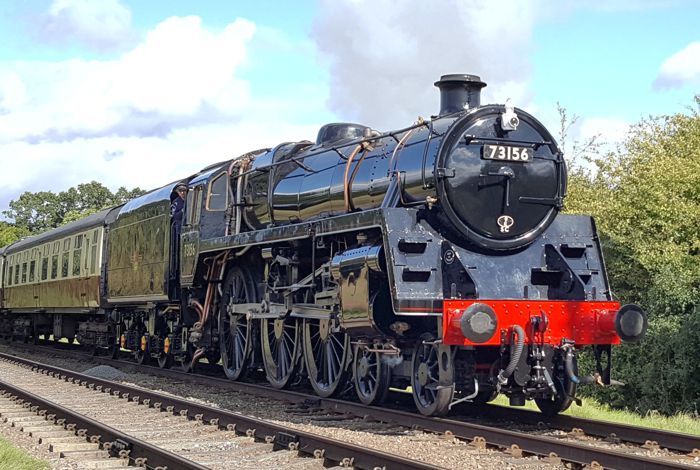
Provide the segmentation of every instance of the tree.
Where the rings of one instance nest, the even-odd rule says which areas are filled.
[[[94,181],[77,185],[57,194],[48,191],[22,193],[17,200],[13,200],[9,204],[10,210],[2,212],[5,216],[13,220],[16,227],[23,229],[30,233],[38,233],[80,218],[108,207],[118,205],[146,193],[139,187],[129,190],[122,186],[114,193],[100,183]]]
[[[649,118],[632,127],[623,147],[619,151],[591,159],[596,171],[575,174],[571,181],[566,209],[570,212],[594,214],[600,234],[612,286],[620,301],[639,303],[649,313],[650,325],[647,337],[641,344],[619,348],[615,361],[619,376],[629,385],[620,390],[602,392],[601,397],[618,405],[645,410],[655,409],[665,413],[673,413],[679,410],[697,412],[700,398],[700,267],[700,115],[695,108],[686,113]],[[696,98],[696,106],[700,107],[700,99]]]
[[[29,231],[23,228],[14,225],[4,221],[0,221],[0,247],[6,246],[20,239],[29,235]]]

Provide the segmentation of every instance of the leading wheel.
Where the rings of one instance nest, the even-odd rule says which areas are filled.
[[[245,314],[235,313],[234,308],[235,304],[254,303],[259,301],[255,281],[249,271],[235,266],[228,273],[225,280],[218,322],[219,340],[222,366],[227,377],[232,380],[238,380],[244,375],[248,367],[248,359],[251,347],[250,333],[252,325]]]
[[[566,410],[570,407],[574,400],[578,386],[570,380],[566,375],[563,362],[560,356],[554,365],[552,379],[554,383],[557,393],[546,398],[535,398],[535,403],[543,414],[547,416],[553,416]],[[578,375],[578,369],[576,359],[574,356],[573,368],[574,374]]]
[[[362,403],[369,405],[381,403],[386,397],[389,390],[390,374],[390,368],[382,359],[381,354],[377,352],[371,352],[366,346],[358,345],[355,349],[353,364],[353,373],[355,389],[358,397]]]
[[[340,392],[344,383],[348,368],[349,336],[343,332],[331,332],[331,320],[323,319],[319,320],[309,319],[303,319],[303,352],[309,380],[316,393],[322,397],[330,397]]]
[[[443,350],[434,342],[434,338],[423,335],[414,352],[412,363],[412,369],[411,382],[415,404],[420,413],[427,416],[437,416],[446,414],[449,410],[449,406],[454,392],[454,365],[449,349]],[[442,382],[449,385],[440,385],[440,377],[442,367],[443,378]]]
[[[298,355],[299,334],[298,319],[291,317],[287,317],[283,319],[261,319],[261,337],[263,364],[268,381],[274,388],[286,388],[295,375]]]

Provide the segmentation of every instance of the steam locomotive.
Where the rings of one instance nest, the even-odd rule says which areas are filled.
[[[443,415],[460,402],[485,403],[504,393],[515,406],[533,398],[543,414],[556,414],[576,400],[577,385],[589,383],[611,384],[611,345],[642,338],[646,329],[646,315],[638,306],[613,302],[594,221],[589,217],[560,214],[568,180],[563,154],[546,128],[531,115],[510,105],[480,105],[480,92],[486,84],[476,75],[445,75],[435,83],[441,94],[440,114],[395,131],[380,132],[359,124],[339,123],[322,126],[315,141],[287,142],[219,163],[118,206],[0,249],[1,296],[0,335],[26,341],[65,338],[114,355],[127,351],[140,363],[155,361],[161,366],[190,370],[201,360],[222,364],[227,377],[235,381],[263,371],[271,387],[282,388],[306,382],[323,398],[353,391],[362,403],[381,404],[391,387],[412,392],[417,410],[426,415]],[[584,377],[578,375],[576,353],[583,346],[593,346],[597,373]],[[184,219],[179,227],[170,214],[177,184],[187,184]]]

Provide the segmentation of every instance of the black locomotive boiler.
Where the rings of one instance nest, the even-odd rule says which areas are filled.
[[[4,334],[22,338],[65,337],[114,352],[129,350],[139,362],[157,360],[162,368],[175,363],[188,371],[202,358],[220,363],[233,381],[262,370],[273,388],[308,382],[317,394],[325,397],[353,391],[363,403],[381,403],[390,387],[409,390],[421,414],[442,415],[459,402],[485,403],[503,392],[515,406],[533,398],[542,411],[551,415],[569,407],[580,383],[611,383],[611,345],[642,338],[647,317],[639,307],[613,302],[594,223],[590,217],[560,214],[568,180],[563,154],[546,128],[530,114],[509,105],[480,105],[480,91],[486,84],[474,75],[444,75],[436,84],[441,94],[440,114],[396,131],[379,132],[363,125],[343,123],[324,125],[315,141],[287,142],[221,162],[118,207],[3,249],[3,324]],[[177,183],[188,185],[183,226],[175,227],[169,212]],[[596,376],[577,376],[576,350],[592,345],[597,361]],[[59,285],[72,295],[55,295]]]

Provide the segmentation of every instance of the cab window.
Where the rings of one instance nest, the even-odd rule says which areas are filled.
[[[199,222],[201,213],[202,193],[202,186],[196,186],[193,190],[189,192],[186,206],[187,216],[187,225],[197,225]]]
[[[206,209],[210,211],[223,211],[227,208],[228,195],[227,172],[222,172],[211,181],[208,188]]]

